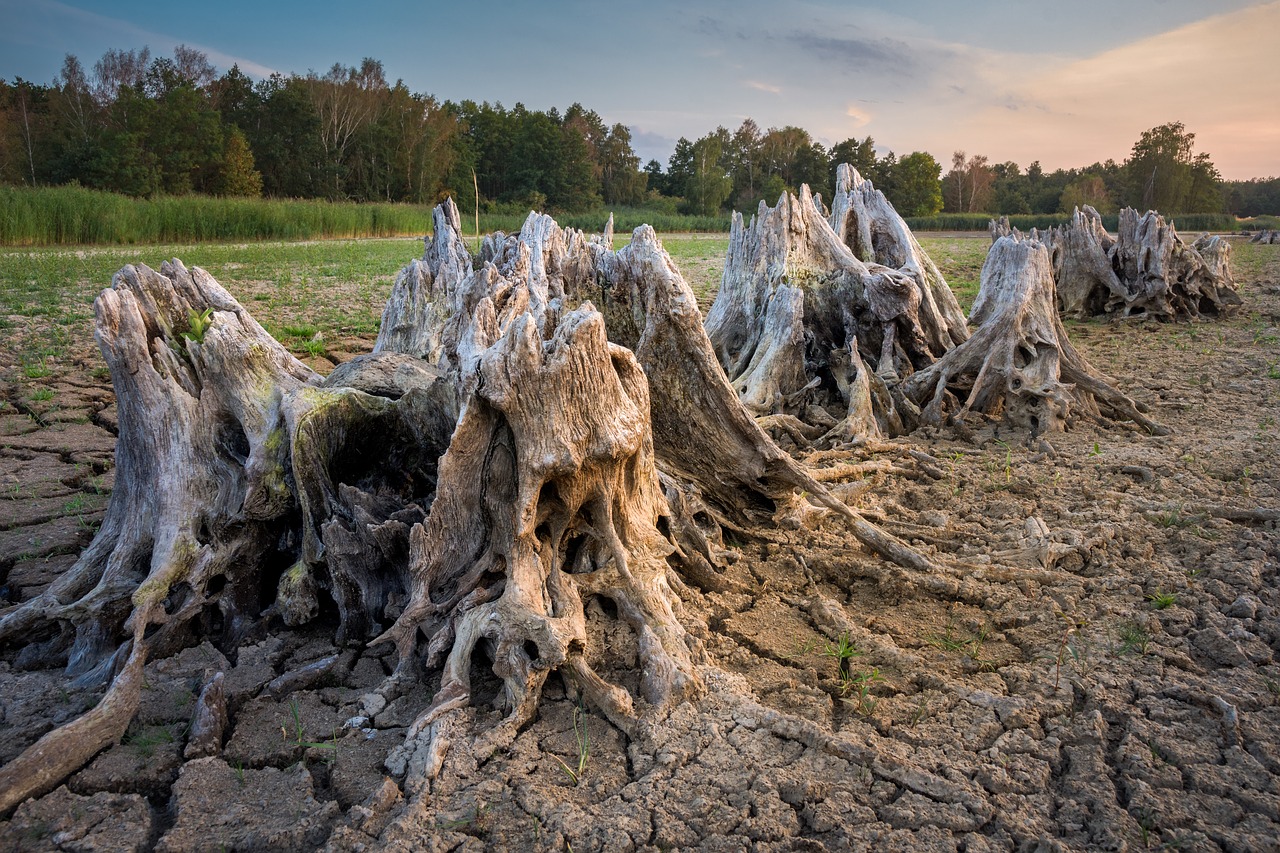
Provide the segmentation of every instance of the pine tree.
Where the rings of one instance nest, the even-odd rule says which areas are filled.
[[[260,197],[262,193],[263,185],[262,175],[255,169],[253,156],[246,138],[238,127],[231,126],[225,136],[225,144],[219,184],[220,195]]]

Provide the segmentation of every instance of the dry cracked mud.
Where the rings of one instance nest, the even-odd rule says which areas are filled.
[[[627,738],[550,681],[537,719],[505,750],[479,764],[464,750],[453,750],[428,797],[407,800],[383,763],[437,686],[431,681],[385,707],[371,691],[395,665],[389,650],[335,649],[324,626],[278,631],[229,658],[207,643],[149,665],[143,705],[127,736],[53,791],[0,820],[0,848],[14,850],[816,850],[1280,850],[1280,470],[1275,447],[1280,424],[1280,245],[1243,282],[1244,308],[1231,319],[1193,325],[1072,323],[1070,336],[1086,357],[1173,429],[1155,438],[1120,425],[1088,425],[1037,442],[987,426],[966,441],[948,432],[920,433],[878,447],[809,456],[848,502],[948,567],[934,576],[907,572],[864,552],[833,521],[730,543],[729,575],[751,593],[687,593],[683,617],[705,643],[707,694]],[[19,388],[16,357],[0,343],[0,597],[15,603],[35,596],[89,543],[110,494],[115,422],[111,390],[90,343],[42,380],[54,393],[43,403]],[[29,670],[19,650],[0,659],[0,763],[94,703],[97,695],[71,687],[59,671]],[[196,695],[221,670],[233,718],[219,756],[185,760],[183,752]],[[636,638],[611,627],[599,665],[625,684]],[[306,679],[276,679],[330,657]],[[484,701],[470,723],[485,726]]]

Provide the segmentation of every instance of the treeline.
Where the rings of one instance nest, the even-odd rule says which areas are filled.
[[[580,105],[542,111],[470,101],[442,102],[387,80],[381,62],[367,58],[357,67],[335,65],[323,74],[275,75],[255,82],[235,67],[220,75],[203,53],[180,45],[171,57],[152,57],[148,50],[110,50],[88,70],[69,54],[57,79],[48,85],[0,80],[0,183],[36,186],[78,185],[142,198],[189,194],[431,204],[451,195],[463,209],[493,214],[537,208],[567,213],[622,206],[708,217],[722,216],[727,208],[747,211],[805,183],[829,199],[837,164],[849,161],[881,189],[905,216],[928,217],[940,211],[973,214],[1056,214],[1088,202],[1105,214],[1126,205],[1175,213],[1280,213],[1280,180],[1223,183],[1207,154],[1193,152],[1194,137],[1179,122],[1154,128],[1136,142],[1128,160],[1044,173],[1037,162],[1026,168],[956,151],[947,174],[928,152],[878,155],[872,137],[846,139],[828,149],[799,127],[762,129],[750,118],[734,131],[721,127],[695,141],[681,138],[665,167],[655,159],[641,168],[627,126],[606,124],[598,114]]]
[[[1066,213],[1086,203],[1105,215],[1127,206],[1142,210],[1153,209],[1172,214],[1230,212],[1248,216],[1236,202],[1234,189],[1244,182],[1224,183],[1208,154],[1194,151],[1194,136],[1181,122],[1173,122],[1145,131],[1133,145],[1129,158],[1119,165],[1112,159],[1079,169],[1061,169],[1046,174],[1035,161],[1025,172],[1014,162],[991,164],[985,156],[956,151],[942,185],[945,213],[1047,214]]]

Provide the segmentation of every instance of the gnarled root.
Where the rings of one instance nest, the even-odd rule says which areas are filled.
[[[632,353],[607,341],[602,315],[586,305],[566,315],[545,342],[531,314],[522,315],[481,359],[477,385],[440,466],[440,490],[427,524],[413,539],[413,597],[403,616],[380,640],[395,640],[404,661],[412,656],[419,630],[428,635],[429,665],[447,651],[440,690],[432,706],[415,725],[415,733],[426,732],[451,710],[469,704],[472,654],[478,648],[486,652],[502,682],[507,718],[472,745],[480,757],[508,743],[532,715],[548,671],[567,669],[590,701],[627,731],[635,713],[629,694],[598,676],[585,661],[587,641],[584,601],[595,595],[610,599],[637,638],[642,678],[640,699],[661,708],[700,690],[693,664],[697,645],[674,616],[675,597],[666,582],[667,558],[674,548],[655,526],[666,510],[656,471],[648,422],[648,385]]]

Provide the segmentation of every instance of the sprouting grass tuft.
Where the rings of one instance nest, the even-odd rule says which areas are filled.
[[[577,747],[577,760],[576,765],[572,767],[557,756],[552,756],[575,786],[580,784],[585,772],[590,753],[590,743],[589,736],[586,726],[585,709],[581,703],[573,711],[573,725]]]

